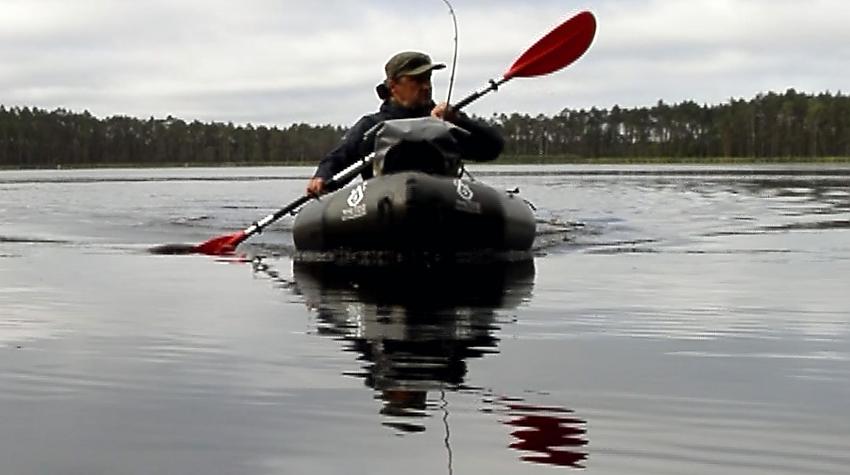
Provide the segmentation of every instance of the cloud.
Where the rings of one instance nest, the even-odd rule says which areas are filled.
[[[448,11],[442,1],[324,1],[320,2],[256,0],[241,2],[187,0],[182,2],[111,0],[5,0],[0,25],[0,104],[87,109],[96,115],[177,116],[182,118],[276,125],[299,122],[347,124],[378,105],[372,89],[382,76],[383,64],[390,55],[404,49],[426,50],[437,60],[451,62],[453,32]],[[594,11],[599,21],[598,37],[588,54],[566,70],[541,78],[517,80],[469,107],[481,116],[497,112],[556,113],[564,108],[651,105],[661,98],[669,103],[688,99],[711,103],[791,87],[809,91],[838,90],[850,72],[850,3],[838,0],[812,0],[804,6],[790,0],[604,0],[566,5],[562,1],[454,0],[461,46],[454,99],[485,85],[488,78],[498,77],[539,36],[582,8]],[[444,97],[449,73],[435,75],[436,97]]]

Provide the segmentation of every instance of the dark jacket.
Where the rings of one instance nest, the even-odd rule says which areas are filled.
[[[428,117],[434,105],[419,109],[406,108],[390,100],[385,100],[377,112],[363,117],[355,123],[343,138],[341,143],[324,158],[320,162],[314,176],[322,178],[327,181],[336,174],[374,150],[374,133],[364,139],[364,135],[374,126],[387,120]],[[463,158],[475,161],[488,161],[496,159],[504,147],[504,142],[498,130],[482,122],[471,119],[460,113],[454,124],[470,132],[468,143],[463,144]],[[372,177],[372,170],[369,166],[362,174],[364,179]]]

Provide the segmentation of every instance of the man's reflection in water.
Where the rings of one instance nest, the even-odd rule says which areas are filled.
[[[362,376],[366,385],[376,390],[384,404],[382,413],[389,416],[414,417],[426,415],[428,391],[461,388],[467,371],[466,360],[497,352],[497,339],[494,334],[497,323],[496,309],[514,308],[531,296],[534,274],[533,260],[515,263],[457,266],[393,266],[359,267],[312,263],[294,264],[295,281],[298,289],[318,316],[320,333],[338,336],[348,343],[347,350],[357,352],[364,363]]]
[[[425,431],[425,425],[417,420],[437,412],[443,412],[447,430],[446,446],[451,455],[448,437],[446,390],[481,394],[483,403],[492,406],[491,411],[509,417],[502,422],[515,427],[512,433],[517,439],[510,447],[535,454],[521,457],[525,461],[578,467],[587,454],[560,449],[585,445],[583,423],[580,419],[563,417],[567,410],[544,408],[534,413],[530,406],[520,406],[517,401],[491,397],[482,389],[465,386],[466,360],[497,352],[498,338],[494,335],[499,323],[498,310],[513,309],[531,297],[535,270],[532,260],[458,266],[382,266],[368,267],[342,266],[324,263],[295,263],[293,269],[296,290],[317,314],[319,333],[346,341],[346,350],[355,352],[363,363],[363,371],[356,373],[382,402],[383,425],[405,433]]]

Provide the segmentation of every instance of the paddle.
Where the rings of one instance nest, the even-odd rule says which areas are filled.
[[[596,22],[592,13],[584,11],[567,20],[539,40],[521,55],[503,75],[499,81],[490,80],[488,87],[473,93],[456,104],[452,108],[457,111],[491,91],[497,90],[500,85],[516,77],[534,77],[548,74],[564,68],[578,59],[591,46],[596,30]],[[314,197],[306,193],[281,209],[252,224],[244,230],[214,238],[196,246],[183,249],[183,251],[215,255],[223,255],[232,254],[238,245],[270,224],[283,216],[292,212]],[[370,164],[374,154],[370,154],[336,175],[324,185],[326,189],[334,189],[336,184],[346,182],[356,176]],[[161,246],[158,250],[176,250],[177,247]]]

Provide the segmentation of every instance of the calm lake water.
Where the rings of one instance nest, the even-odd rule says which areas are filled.
[[[542,221],[534,262],[475,269],[355,272],[292,264],[291,217],[244,245],[248,260],[152,255],[146,249],[162,243],[195,243],[239,229],[299,196],[311,169],[287,168],[0,172],[0,472],[7,474],[290,474],[373,473],[525,474],[583,471],[596,474],[847,474],[850,465],[850,167],[666,167],[474,167],[478,179],[501,188],[519,187]]]

